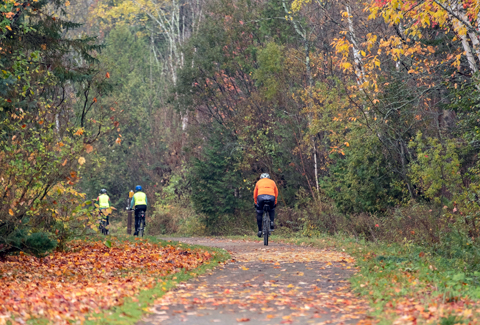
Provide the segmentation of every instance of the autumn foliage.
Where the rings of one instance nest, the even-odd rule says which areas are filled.
[[[45,258],[38,258],[22,254],[15,256],[9,256],[5,262],[0,263],[0,317],[13,317],[18,323],[33,318],[44,318],[56,322],[65,322],[73,320],[84,320],[88,312],[98,312],[102,309],[122,304],[125,297],[133,296],[141,290],[154,287],[162,281],[159,277],[185,270],[191,270],[210,260],[213,256],[207,251],[186,249],[169,245],[163,246],[144,240],[129,242],[113,238],[107,243],[96,240],[90,241],[76,240],[69,243],[66,252],[57,252]]]
[[[114,115],[106,108],[97,107],[97,102],[108,85],[109,73],[99,73],[95,55],[100,46],[90,37],[76,37],[67,33],[80,26],[63,15],[63,10],[70,5],[69,1],[8,1],[0,3],[0,181],[0,256],[20,251],[40,256],[48,253],[56,245],[60,250],[67,240],[83,233],[96,222],[89,211],[89,200],[76,185],[80,178],[80,168],[90,158],[86,155],[93,151],[93,144],[101,137],[118,125]]]

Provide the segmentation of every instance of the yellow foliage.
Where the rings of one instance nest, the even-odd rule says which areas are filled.
[[[352,66],[353,65],[348,62],[344,62],[341,64],[341,68],[342,67],[344,71],[350,69]]]
[[[294,0],[292,3],[291,8],[292,12],[298,12],[302,7],[303,6],[307,4],[311,3],[311,0]]]

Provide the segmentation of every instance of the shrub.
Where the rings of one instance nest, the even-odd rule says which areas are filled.
[[[404,194],[396,187],[391,185],[398,180],[397,175],[391,169],[389,162],[389,158],[385,154],[382,145],[376,136],[372,136],[361,130],[355,130],[356,134],[345,150],[344,155],[336,153],[331,155],[332,163],[329,175],[322,179],[322,186],[326,193],[333,201],[340,212],[349,214],[368,213],[381,213],[393,207],[403,200]]]
[[[23,228],[17,228],[6,236],[3,236],[6,234],[0,234],[0,257],[5,257],[5,255],[15,253],[21,251],[38,257],[42,257],[48,254],[53,249],[56,247],[56,241],[50,238],[47,233],[41,232],[31,232],[25,227]]]
[[[177,233],[193,235],[202,235],[204,227],[201,225],[195,213],[192,208],[184,207],[177,205],[164,205],[158,202],[154,207],[150,219],[148,229],[149,235],[160,235]]]

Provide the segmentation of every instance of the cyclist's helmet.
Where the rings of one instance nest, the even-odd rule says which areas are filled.
[[[260,175],[260,179],[266,178],[270,178],[270,175],[267,173],[263,173]]]
[[[100,193],[102,194],[106,194],[107,192],[107,190],[105,189],[101,189]]]
[[[136,192],[137,191],[141,191],[142,190],[142,186],[138,185],[135,187]]]

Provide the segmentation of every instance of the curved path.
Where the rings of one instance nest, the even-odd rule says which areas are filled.
[[[264,246],[262,242],[256,242],[237,240],[202,238],[165,238],[190,244],[224,248],[232,254],[232,260],[209,273],[181,284],[156,301],[151,311],[139,324],[189,324],[193,325],[214,324],[371,324],[366,317],[367,304],[349,290],[348,278],[355,272],[354,260],[347,254],[331,250],[325,250],[271,242],[269,246]]]

